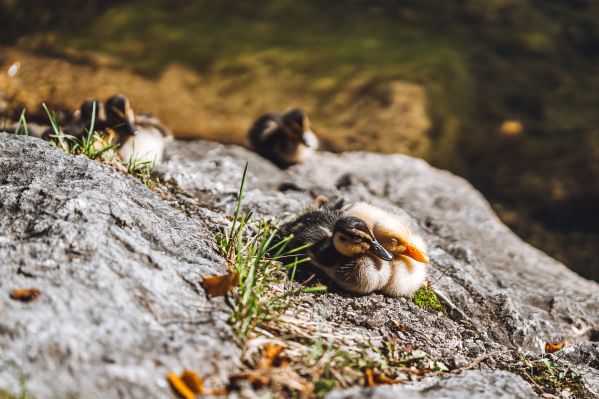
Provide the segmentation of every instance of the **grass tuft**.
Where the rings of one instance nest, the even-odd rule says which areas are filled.
[[[116,135],[112,131],[97,130],[95,117],[96,103],[94,102],[92,108],[92,117],[89,128],[85,129],[85,133],[80,137],[65,134],[60,127],[56,114],[47,107],[45,103],[42,104],[50,122],[53,134],[49,136],[51,143],[56,147],[71,155],[81,155],[93,160],[99,161],[115,168],[120,171],[134,176],[138,178],[147,186],[151,188],[159,181],[154,175],[154,162],[136,158],[133,152],[129,160],[124,161],[120,161],[116,152],[119,145],[116,141]],[[26,122],[24,117],[25,111],[24,109],[21,116],[26,130]],[[18,130],[21,123],[20,119],[18,128]]]
[[[582,382],[583,374],[575,370],[572,366],[555,359],[553,355],[544,355],[542,358],[522,357],[514,364],[505,365],[507,370],[519,375],[531,384],[536,392],[541,395],[557,395],[561,397],[585,398],[589,397],[587,392]]]
[[[135,152],[133,151],[128,161],[120,164],[127,168],[127,173],[137,177],[146,185],[149,186],[156,183],[157,179],[153,175],[155,164],[153,161],[145,160],[140,159],[135,157]]]
[[[69,154],[69,146],[68,141],[76,138],[72,136],[65,135],[59,126],[58,119],[54,111],[49,110],[45,103],[42,103],[42,107],[43,107],[47,115],[50,122],[53,133],[50,137],[53,145],[65,152]]]
[[[287,237],[278,241],[278,228],[273,224],[264,220],[254,220],[252,213],[241,214],[241,205],[243,197],[248,167],[246,162],[242,176],[242,180],[238,194],[238,201],[230,230],[222,235],[217,236],[217,243],[221,253],[227,260],[229,264],[239,275],[238,294],[231,319],[235,333],[243,340],[247,339],[256,327],[267,321],[275,320],[286,310],[289,305],[291,297],[306,290],[302,288],[293,289],[293,279],[288,280],[288,274],[294,277],[297,266],[309,260],[296,258],[291,264],[284,265],[282,261],[305,248],[299,248],[288,250],[287,246],[292,237]]]

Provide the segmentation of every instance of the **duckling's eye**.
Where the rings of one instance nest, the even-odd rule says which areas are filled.
[[[363,242],[364,241],[362,237],[352,236],[350,239],[351,242],[355,244],[359,244]]]

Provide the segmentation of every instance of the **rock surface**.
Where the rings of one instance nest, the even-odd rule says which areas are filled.
[[[0,388],[17,390],[19,376],[23,374],[28,389],[38,398],[165,397],[172,395],[164,377],[168,371],[189,367],[204,375],[213,375],[217,381],[236,364],[239,354],[226,321],[228,316],[223,301],[207,301],[199,282],[202,275],[222,273],[221,263],[212,246],[212,236],[207,224],[201,224],[169,206],[136,179],[124,176],[111,168],[81,157],[73,157],[50,147],[48,143],[32,138],[17,138],[0,135],[0,364]],[[33,302],[23,303],[9,299],[11,289],[35,287],[41,290],[41,296]]]
[[[381,399],[410,398],[416,399],[433,398],[474,398],[481,399],[498,398],[521,399],[534,397],[535,393],[527,383],[518,376],[504,371],[466,371],[460,375],[426,379],[411,385],[397,385],[390,387],[383,387],[375,389],[355,389],[332,393],[326,399],[374,398]]]
[[[209,378],[207,384],[217,384],[236,366],[239,353],[226,323],[227,309],[223,301],[206,299],[199,283],[201,276],[222,271],[222,261],[213,249],[213,233],[233,213],[245,161],[250,163],[243,205],[260,217],[274,218],[298,212],[319,194],[350,200],[367,200],[396,212],[406,212],[427,242],[431,263],[429,279],[449,311],[442,315],[424,311],[405,298],[388,298],[378,294],[356,297],[331,288],[326,294],[305,294],[304,316],[327,329],[355,334],[374,340],[391,335],[454,367],[462,367],[490,355],[511,349],[541,353],[545,342],[573,341],[578,355],[570,355],[570,361],[589,373],[585,381],[589,392],[597,391],[596,344],[599,333],[599,285],[581,278],[556,261],[520,240],[501,224],[483,197],[462,179],[408,156],[361,153],[332,154],[321,153],[308,163],[282,171],[244,148],[200,141],[173,143],[167,151],[167,161],[156,171],[162,179],[177,185],[188,197],[184,213],[135,180],[98,163],[61,153],[38,140],[0,135],[0,303],[0,347],[5,367],[0,367],[0,388],[14,386],[21,372],[28,388],[35,396],[121,397],[164,397],[172,394],[164,384],[165,372],[188,367]],[[481,361],[481,370],[428,378],[414,385],[331,393],[331,397],[390,397],[408,392],[416,397],[472,397],[484,391],[485,397],[528,397],[534,394],[522,378],[496,369],[494,359]],[[10,289],[31,286],[41,288],[41,298],[26,304],[9,300]]]

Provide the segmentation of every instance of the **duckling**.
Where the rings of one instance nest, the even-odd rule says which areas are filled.
[[[318,147],[318,140],[315,134],[311,129],[309,119],[306,113],[300,109],[295,108],[286,112],[282,115],[271,113],[263,115],[256,120],[248,132],[248,136],[253,150],[262,156],[270,160],[281,168],[286,168],[292,165],[304,162],[311,156]]]
[[[92,116],[94,120],[94,130],[101,130],[106,128],[106,114],[104,104],[100,101],[96,99],[86,99],[81,105],[73,114],[73,119],[71,125],[71,130],[73,135],[80,136],[86,133],[91,126]]]
[[[361,294],[366,294],[380,289],[388,282],[391,272],[387,262],[392,259],[392,255],[377,242],[371,230],[363,220],[350,216],[341,216],[339,212],[325,207],[308,212],[282,227],[282,233],[286,235],[294,234],[290,244],[290,248],[296,248],[308,244],[312,244],[304,251],[314,267],[330,278],[341,287],[348,291]]]
[[[102,133],[95,136],[94,147],[98,152],[107,147],[115,146],[118,142],[118,135],[116,131],[108,127],[105,108],[103,103],[96,99],[86,99],[81,105],[79,109],[74,112],[70,130],[72,135],[79,137],[83,137],[90,133],[89,130],[92,126],[92,118],[93,120],[93,130],[92,134],[96,132]],[[115,153],[111,149],[106,155],[112,157]]]
[[[393,255],[393,260],[389,262],[391,273],[389,280],[381,289],[384,294],[395,297],[395,296],[410,295],[420,288],[426,279],[426,265],[429,260],[425,242],[420,236],[412,232],[406,223],[399,217],[368,203],[359,202],[346,207],[344,214],[361,218],[371,227],[375,238]]]
[[[123,95],[115,95],[106,101],[106,125],[117,133],[117,140],[120,145],[118,152],[119,156],[126,162],[133,160],[140,162],[150,162],[158,166],[162,161],[166,141],[173,135],[168,130],[164,128],[154,119],[145,116],[137,118],[128,98]]]

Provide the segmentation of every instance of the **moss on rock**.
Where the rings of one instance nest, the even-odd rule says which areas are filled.
[[[418,291],[416,291],[412,299],[413,303],[425,310],[431,312],[442,312],[446,310],[439,300],[434,290],[430,285],[422,286]]]

